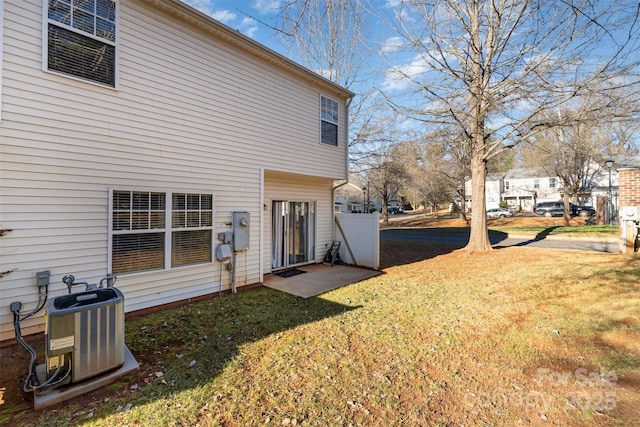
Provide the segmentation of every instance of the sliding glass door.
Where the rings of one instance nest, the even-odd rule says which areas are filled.
[[[279,269],[287,267],[311,262],[315,259],[315,202],[273,201],[272,206],[272,269]]]

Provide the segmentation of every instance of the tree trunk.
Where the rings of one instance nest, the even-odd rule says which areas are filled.
[[[570,223],[571,214],[570,207],[570,203],[568,191],[567,192],[568,188],[565,186],[564,190],[563,201],[563,207],[564,205],[563,213],[564,225],[569,227]]]
[[[470,97],[469,101],[471,109],[470,114],[471,164],[472,190],[472,205],[470,239],[465,249],[468,253],[479,252],[486,252],[492,250],[488,234],[486,214],[486,180],[487,166],[485,132],[486,118],[489,104],[486,100],[489,83],[488,79],[489,73],[483,73],[483,57],[480,47],[480,9],[477,1],[472,1],[469,9],[471,44],[471,62]]]
[[[389,215],[387,207],[388,207],[389,202],[389,198],[385,193],[383,196],[383,208],[382,206],[383,221],[386,225],[389,221]]]
[[[479,153],[474,153],[471,163],[472,181],[472,190],[471,194],[472,200],[471,225],[470,238],[465,250],[470,253],[477,252],[484,252],[492,250],[492,247],[489,238],[487,226],[486,211],[486,196],[485,192],[486,182],[486,162]]]
[[[459,182],[460,190],[458,195],[459,195],[461,202],[461,207],[459,215],[460,218],[466,222],[467,221],[466,210],[466,198],[465,181],[464,177],[461,178]]]

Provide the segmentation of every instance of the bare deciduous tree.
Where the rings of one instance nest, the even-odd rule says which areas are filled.
[[[563,189],[564,212],[563,216],[565,225],[569,225],[570,215],[570,202],[579,203],[578,197],[583,193],[589,191],[594,184],[601,163],[600,150],[602,143],[597,137],[597,127],[594,123],[580,122],[569,126],[559,127],[541,132],[534,137],[534,146],[538,164],[551,176],[557,176]]]
[[[410,177],[408,172],[410,166],[407,155],[408,150],[405,141],[410,140],[399,130],[398,115],[391,115],[382,120],[374,122],[371,127],[372,140],[368,142],[374,147],[366,161],[366,165],[360,172],[362,182],[367,182],[371,198],[376,196],[382,203],[383,207],[382,211],[385,222],[388,221],[388,214],[387,207],[392,199],[398,199]]]
[[[470,252],[491,250],[486,219],[485,186],[488,160],[543,130],[566,124],[555,116],[543,113],[570,106],[572,101],[587,94],[595,88],[601,92],[613,92],[623,87],[628,93],[638,90],[629,76],[637,70],[637,56],[632,56],[638,48],[638,2],[629,0],[615,2],[590,0],[563,0],[556,2],[528,0],[511,1],[467,0],[403,0],[394,8],[396,29],[403,41],[396,54],[412,55],[411,63],[404,67],[394,66],[389,72],[385,91],[396,109],[428,125],[441,126],[456,126],[468,147],[472,184],[472,222],[470,239],[466,249]],[[418,102],[406,106],[406,97],[391,99],[393,86],[409,85]]]
[[[579,197],[590,193],[606,159],[622,154],[633,155],[638,151],[634,141],[640,135],[638,124],[632,119],[637,118],[637,102],[619,95],[613,100],[598,93],[590,93],[588,97],[583,97],[572,109],[562,108],[553,113],[558,116],[557,121],[562,124],[552,129],[545,130],[534,136],[521,151],[528,165],[542,167],[550,174],[558,177],[563,188],[564,202],[565,206],[564,213],[565,224],[569,225],[570,213],[569,202],[580,203]],[[550,121],[549,117],[540,121]]]
[[[381,200],[383,206],[382,211],[384,221],[388,223],[388,207],[391,200],[399,196],[400,191],[406,182],[408,177],[404,163],[395,158],[387,153],[383,153],[379,155],[379,161],[370,168],[367,172],[367,180],[371,190],[371,194],[377,197]]]

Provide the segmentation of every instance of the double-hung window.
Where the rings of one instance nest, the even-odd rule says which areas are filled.
[[[46,0],[47,10],[46,31],[47,35],[46,52],[46,69],[64,74],[114,87],[116,83],[116,30],[117,4],[115,0]]]
[[[172,210],[171,263],[172,267],[208,262],[212,260],[212,195],[206,194],[172,193]]]
[[[111,201],[111,273],[121,274],[165,269],[203,263],[212,262],[213,198],[211,194],[113,190]]]
[[[321,142],[325,144],[336,146],[338,145],[338,122],[339,118],[338,111],[338,102],[323,96],[321,96]]]

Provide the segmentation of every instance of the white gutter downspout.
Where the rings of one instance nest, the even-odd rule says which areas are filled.
[[[336,225],[335,202],[336,195],[335,191],[339,188],[348,184],[349,182],[349,169],[348,144],[349,136],[348,132],[349,128],[349,113],[348,113],[350,105],[354,97],[349,97],[345,104],[347,108],[346,121],[347,133],[346,138],[345,161],[345,173],[346,181],[332,188],[332,200],[331,207],[333,220],[332,223],[332,240],[336,235]]]
[[[333,222],[332,220],[332,240],[334,240],[336,235],[336,219],[335,206],[336,190],[350,183],[348,179],[346,181],[332,188],[332,203],[331,205]]]

